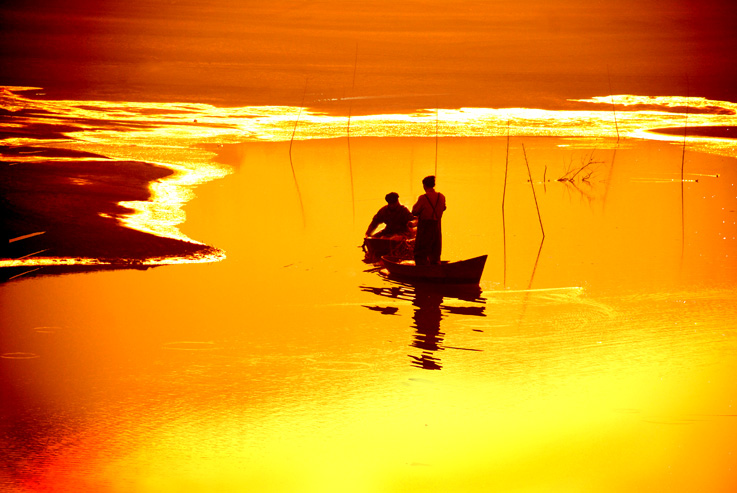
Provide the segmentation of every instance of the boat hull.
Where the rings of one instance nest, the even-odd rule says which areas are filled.
[[[456,284],[479,284],[487,258],[487,254],[474,258],[453,262],[443,262],[437,265],[415,265],[413,261],[404,261],[388,256],[382,257],[382,263],[390,276],[409,281],[431,283]]]

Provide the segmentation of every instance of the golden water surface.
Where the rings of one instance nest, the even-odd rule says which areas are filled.
[[[104,122],[70,142],[56,143],[124,159],[134,156],[180,169],[174,180],[154,184],[154,200],[130,218],[130,226],[208,243],[224,251],[222,261],[150,269],[20,279],[0,287],[0,367],[4,396],[0,446],[3,458],[0,486],[11,492],[52,491],[168,492],[181,491],[731,491],[737,477],[735,408],[737,337],[736,161],[732,139],[644,137],[647,129],[685,124],[686,115],[653,109],[612,113],[607,97],[602,110],[574,113],[533,110],[429,110],[419,115],[331,118],[293,108],[192,108],[179,122],[161,121],[173,108],[161,106],[155,130],[125,133],[128,142],[106,133]],[[387,192],[396,191],[407,206],[421,193],[420,179],[434,173],[449,205],[443,220],[444,259],[490,255],[478,290],[428,288],[394,283],[363,261],[362,234]],[[730,115],[689,114],[689,124],[732,124]],[[141,119],[140,106],[129,105],[116,114]]]

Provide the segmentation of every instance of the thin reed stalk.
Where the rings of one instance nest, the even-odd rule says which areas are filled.
[[[530,279],[527,287],[528,291],[532,288],[533,283],[536,272],[541,254],[544,242],[544,235],[541,241],[534,265],[532,271]]]
[[[609,192],[614,170],[616,157],[618,147],[618,143],[613,152],[612,157],[611,164],[605,186],[605,189],[602,201],[602,210],[606,209],[607,200]]]
[[[614,105],[612,85],[611,84],[611,79],[609,69],[607,66],[607,72],[611,104],[614,118],[615,128],[617,136],[617,143],[619,143],[620,137],[617,118],[615,105]]]
[[[689,81],[687,76],[686,81],[687,90],[686,91],[686,97],[687,101],[686,110],[682,150],[681,171],[681,203],[682,235],[682,239],[681,260],[682,262],[685,254],[685,187],[684,183],[685,179],[685,161],[686,145],[689,111]]]
[[[506,285],[507,265],[506,258],[507,260],[506,237],[505,210],[505,203],[507,183],[508,171],[509,144],[510,142],[510,123],[508,119],[507,132],[506,152],[505,161],[505,170],[503,190],[501,207],[502,211],[503,240],[503,266],[504,272],[503,281],[505,287]]]
[[[307,84],[307,79],[306,81],[302,101],[290,141],[289,150],[289,157],[292,174],[299,201],[302,217],[303,227],[306,227],[306,222],[305,211],[302,196],[298,182],[292,157],[292,151],[293,143],[297,128],[303,109],[306,96]]]
[[[685,118],[683,140],[682,149],[681,172],[681,182],[683,183],[685,176],[684,170],[685,168],[685,162],[686,144],[688,124],[689,110],[690,106],[688,100],[689,97],[688,92],[689,92],[687,88],[687,101]]]
[[[7,281],[13,280],[36,271],[40,270],[43,267],[39,267],[37,268],[31,269],[23,272],[21,273],[8,278]]]
[[[522,304],[522,309],[519,317],[517,323],[518,326],[520,326],[525,317],[529,302],[529,299],[533,283],[543,247],[545,237],[543,236],[538,250],[529,281]]]
[[[352,217],[353,223],[355,226],[355,203],[354,180],[352,162],[351,146],[350,141],[350,132],[351,116],[352,106],[349,106],[349,109],[347,123],[347,136],[348,158],[349,169],[350,179],[351,195],[352,209]]]
[[[352,83],[352,89],[355,89],[355,84],[357,68],[358,52],[358,43],[356,42],[355,56],[354,61],[354,67]]]
[[[436,114],[435,137],[435,166],[434,173],[437,178],[438,158],[438,131],[439,117],[438,112],[439,114],[439,109],[437,103],[436,101]]]
[[[531,185],[532,192],[535,203],[542,234],[543,238],[545,237],[545,234],[541,217],[538,203],[534,187],[534,184],[532,180],[531,173],[528,160],[526,155],[526,151],[523,143],[522,145],[523,153],[525,158],[525,162],[527,167],[528,173],[529,181]]]
[[[352,221],[355,226],[355,199],[354,180],[352,162],[352,158],[350,140],[350,131],[352,108],[352,102],[349,106],[347,121],[347,137],[348,157],[350,180],[351,193],[352,211]],[[351,96],[353,95],[353,91],[355,88],[355,82],[357,69],[358,49],[358,43],[356,43],[356,49],[355,54]]]
[[[613,150],[612,160],[607,181],[604,195],[602,203],[602,210],[606,209],[606,205],[614,168],[616,155],[618,146],[620,139],[620,135],[619,135],[617,118],[616,114],[616,110],[613,99],[613,93],[610,74],[608,65],[607,68],[607,73],[609,86],[610,98],[612,106],[613,115],[614,115],[615,128],[617,135],[617,147]]]

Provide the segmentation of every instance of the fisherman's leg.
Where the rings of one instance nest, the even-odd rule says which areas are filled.
[[[442,236],[439,223],[433,232],[433,239],[431,251],[429,253],[429,262],[432,264],[440,264],[441,262],[442,240]]]
[[[428,258],[428,253],[427,249],[422,243],[416,242],[414,252],[414,259],[416,265],[426,265],[429,263]]]
[[[427,224],[423,221],[419,221],[414,249],[414,257],[416,265],[424,265],[428,264],[428,258],[429,252],[428,248],[432,240],[430,235],[432,231],[428,229]]]

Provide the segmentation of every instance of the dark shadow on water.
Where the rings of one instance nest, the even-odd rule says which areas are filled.
[[[414,308],[411,326],[414,330],[409,346],[416,349],[415,354],[409,354],[410,364],[415,367],[430,370],[439,370],[443,368],[439,352],[449,349],[472,351],[481,351],[476,349],[449,346],[445,344],[444,320],[454,316],[474,316],[485,317],[485,299],[481,297],[481,290],[479,286],[460,286],[417,284],[411,285],[391,281],[393,285],[388,287],[379,287],[361,286],[360,289],[394,301],[394,303],[387,306],[376,306],[362,305],[367,308],[385,315],[401,315],[400,307],[395,304],[399,301],[410,302]],[[468,304],[458,304],[464,301]]]

